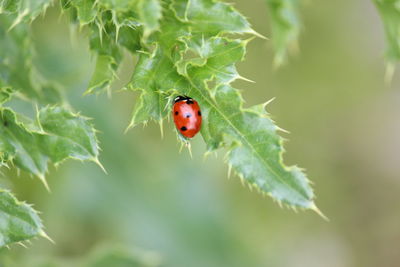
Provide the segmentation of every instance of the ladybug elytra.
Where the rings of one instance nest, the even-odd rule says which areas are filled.
[[[197,101],[187,96],[178,96],[174,99],[174,103],[172,111],[172,117],[173,115],[175,125],[177,129],[184,137],[191,138],[195,136],[201,129],[202,117],[201,111]]]

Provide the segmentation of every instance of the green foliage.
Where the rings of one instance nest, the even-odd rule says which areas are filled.
[[[142,55],[135,72],[132,83],[133,88],[143,90],[144,92],[134,113],[133,124],[151,119],[158,121],[168,115],[169,111],[164,108],[168,103],[163,93],[167,94],[169,89],[173,88],[173,93],[193,96],[199,103],[203,112],[204,122],[201,132],[209,150],[214,150],[223,146],[229,148],[228,162],[240,176],[257,189],[269,194],[276,200],[280,201],[292,206],[307,208],[314,208],[313,195],[306,178],[298,168],[285,168],[281,160],[282,147],[280,138],[277,134],[278,129],[265,111],[263,105],[245,109],[242,106],[243,101],[238,91],[230,86],[229,82],[237,76],[236,69],[229,65],[230,61],[240,60],[243,55],[245,42],[218,38],[209,40],[212,44],[208,43],[203,44],[210,53],[205,56],[207,63],[199,66],[189,63],[186,69],[188,77],[182,77],[174,69],[173,64],[158,47],[154,54]],[[216,80],[216,88],[208,88],[207,80]],[[230,49],[220,49],[226,47]]]
[[[40,235],[46,237],[46,235],[43,230],[43,226],[37,212],[33,208],[26,204],[18,201],[10,192],[0,189],[0,247],[11,244],[15,242],[19,242],[27,240]]]
[[[16,167],[38,177],[48,188],[45,178],[49,163],[58,164],[69,158],[93,161],[100,164],[98,158],[99,151],[94,129],[86,118],[60,105],[65,102],[57,86],[52,82],[46,80],[35,65],[32,57],[36,51],[31,39],[28,22],[32,22],[36,17],[43,13],[52,1],[12,1],[2,0],[0,6],[0,33],[0,165]],[[41,224],[26,222],[32,224],[31,229],[23,225],[17,225],[12,228],[5,228],[2,234],[6,237],[0,245],[26,239],[38,235],[41,230]],[[54,106],[47,106],[38,110],[34,121],[5,106],[16,97],[38,105],[58,104]],[[15,201],[15,206],[29,214],[34,222],[39,222],[36,213],[24,204],[20,204]],[[7,213],[13,221],[12,216],[19,218],[18,209],[6,210],[3,206],[0,210]],[[25,228],[26,232],[21,232],[19,236],[11,231],[19,230],[15,227]],[[11,203],[11,197],[7,200]],[[2,194],[6,197],[6,193]]]
[[[387,43],[386,56],[388,61],[392,62],[400,60],[400,0],[373,0],[381,16],[384,25],[386,36]]]
[[[160,256],[152,252],[146,251],[131,251],[125,248],[117,247],[103,247],[92,252],[88,260],[80,266],[89,267],[106,267],[110,266],[129,267],[153,267],[160,266]]]
[[[275,56],[274,63],[276,67],[282,64],[286,61],[288,54],[291,50],[296,50],[298,46],[298,42],[301,26],[298,11],[300,3],[300,0],[265,0],[267,4],[269,12],[271,28],[272,32],[272,40],[275,50]]]
[[[315,205],[313,192],[304,173],[298,167],[286,167],[282,161],[282,140],[278,133],[279,129],[271,119],[265,109],[266,104],[245,108],[239,90],[232,87],[231,83],[238,79],[248,80],[240,76],[235,65],[244,58],[247,44],[254,36],[260,36],[251,27],[248,21],[232,5],[218,1],[208,0],[61,0],[61,8],[70,17],[71,25],[85,28],[88,35],[90,48],[96,55],[96,65],[86,93],[98,93],[109,89],[114,80],[124,53],[129,52],[138,58],[132,78],[125,88],[139,91],[140,95],[134,108],[130,127],[153,120],[160,123],[168,116],[173,97],[177,95],[188,95],[198,100],[203,112],[203,124],[201,132],[209,152],[224,147],[227,151],[226,162],[242,179],[262,193],[270,195],[274,200],[292,207],[318,210]],[[31,1],[27,0],[13,1],[1,0],[0,5],[0,33],[0,104],[9,101],[14,96],[41,104],[58,104],[38,109],[35,121],[24,118],[11,109],[0,107],[0,118],[3,126],[0,130],[0,161],[5,165],[12,163],[17,167],[37,176],[44,182],[49,163],[58,164],[68,158],[98,162],[98,147],[94,129],[87,119],[59,105],[64,100],[52,82],[46,80],[35,66],[32,59],[35,49],[30,37],[28,23],[44,12],[52,0]],[[273,12],[274,26],[277,36],[278,62],[284,59],[287,45],[297,38],[298,26],[294,10],[295,2],[289,1],[282,5],[269,1],[269,6]],[[286,8],[292,11],[288,18]]]
[[[384,27],[386,39],[386,49],[385,56],[388,63],[387,74],[386,80],[390,81],[393,74],[394,68],[395,63],[400,60],[400,0],[373,0],[374,3],[381,17]]]
[[[98,92],[109,87],[114,78],[124,47],[139,57],[131,81],[126,87],[140,92],[129,127],[152,120],[161,123],[168,115],[172,97],[178,94],[189,95],[198,101],[203,111],[204,123],[201,132],[209,151],[224,147],[228,148],[227,162],[239,175],[252,186],[271,196],[276,200],[295,207],[315,209],[313,193],[305,176],[299,169],[294,167],[288,168],[283,165],[281,157],[283,149],[281,140],[277,133],[278,129],[273,123],[263,108],[257,107],[246,109],[242,107],[243,101],[237,89],[232,88],[229,84],[237,79],[243,79],[236,70],[235,64],[244,58],[246,45],[249,40],[236,37],[243,34],[258,35],[243,16],[229,4],[210,0],[189,0],[163,1],[162,17],[160,12],[161,2],[148,0],[145,4],[141,1],[98,1],[91,3],[89,9],[87,1],[70,1],[63,8],[70,10],[74,21],[81,25],[88,25],[91,49],[97,53],[97,64],[87,93]],[[152,5],[155,12],[150,12],[144,5]]]
[[[19,96],[37,101],[44,104],[51,103],[58,103],[63,101],[60,92],[51,82],[44,80],[42,76],[32,61],[32,56],[36,52],[34,47],[31,42],[29,28],[27,24],[23,24],[13,25],[15,19],[15,15],[7,15],[9,16],[0,15],[0,86],[1,94],[0,103],[8,100],[12,91],[18,91]],[[8,96],[3,99],[5,91]]]
[[[274,65],[279,66],[286,62],[288,55],[291,51],[296,52],[298,49],[298,41],[301,30],[301,24],[299,12],[301,0],[265,0],[268,8],[270,19],[270,23],[272,34],[272,40],[275,51]],[[390,80],[394,70],[394,64],[400,60],[400,0],[372,0],[376,7],[381,17],[384,27],[386,39],[386,49],[385,56],[388,63],[388,70],[386,79]]]
[[[0,109],[0,122],[2,126],[0,129],[0,160],[4,165],[11,161],[16,167],[38,176],[46,185],[45,178],[45,174],[47,171],[49,162],[57,164],[68,158],[98,162],[98,151],[97,142],[94,129],[88,122],[86,118],[72,113],[61,107],[47,107],[42,109],[38,112],[36,121],[25,124],[18,121],[16,113],[7,108]]]
[[[198,101],[203,111],[204,122],[201,132],[209,151],[224,147],[228,148],[227,162],[237,172],[239,176],[261,192],[271,195],[275,200],[296,207],[315,209],[312,191],[304,174],[296,167],[286,168],[281,161],[282,142],[277,133],[278,129],[274,124],[264,109],[265,105],[248,108],[242,108],[243,101],[238,90],[229,85],[233,81],[241,78],[234,65],[244,58],[246,45],[249,40],[231,39],[232,34],[255,33],[243,16],[227,4],[208,1],[191,1],[186,4],[182,1],[173,1],[169,8],[164,10],[164,17],[160,23],[160,31],[152,35],[152,44],[156,44],[152,51],[141,52],[129,87],[142,92],[134,110],[130,127],[151,120],[161,122],[169,113],[169,100],[174,94],[189,95]],[[200,21],[210,21],[206,24]]]
[[[36,1],[30,0],[0,0],[0,13],[12,14],[16,15],[13,23],[11,27],[13,27],[18,24],[22,22],[31,22],[37,17],[45,11],[52,1],[53,0],[34,0]]]

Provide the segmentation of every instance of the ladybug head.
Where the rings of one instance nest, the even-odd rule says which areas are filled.
[[[180,95],[174,98],[174,103],[175,103],[186,100],[191,100],[193,99],[187,96],[182,96]]]

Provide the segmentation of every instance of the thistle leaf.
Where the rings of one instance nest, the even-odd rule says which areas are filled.
[[[140,57],[130,84],[130,88],[134,90],[140,90],[141,94],[135,106],[132,116],[131,122],[128,129],[140,123],[145,123],[151,119],[158,122],[163,119],[164,119],[168,112],[167,108],[168,101],[165,94],[163,97],[162,88],[166,88],[170,89],[174,88],[174,84],[179,77],[178,76],[172,77],[169,76],[170,70],[166,73],[165,71],[168,66],[163,64],[157,65],[157,63],[147,59],[156,57],[156,55],[144,54]],[[160,52],[160,49],[156,49],[155,53]]]
[[[272,41],[274,46],[275,52],[274,65],[279,66],[283,64],[287,59],[289,52],[298,50],[298,42],[301,26],[298,11],[300,3],[300,0],[265,0],[269,11],[272,34]]]
[[[112,82],[115,78],[116,74],[115,72],[118,65],[114,60],[114,58],[106,55],[98,55],[94,72],[90,81],[89,86],[85,93],[86,94],[90,94],[94,92],[102,92],[104,88],[108,91]]]
[[[266,112],[256,107],[248,109],[242,107],[243,100],[237,90],[227,84],[232,80],[227,78],[222,65],[229,67],[231,63],[228,58],[234,61],[241,58],[242,54],[232,48],[231,52],[222,53],[217,46],[214,53],[210,53],[209,61],[202,66],[190,65],[187,77],[180,76],[171,61],[162,54],[160,47],[153,55],[143,54],[137,66],[132,83],[134,87],[143,90],[145,96],[162,92],[166,94],[172,89],[178,94],[189,95],[198,101],[202,109],[204,123],[201,132],[210,151],[225,145],[228,149],[228,164],[232,165],[233,169],[248,182],[267,194],[271,195],[274,199],[292,206],[307,208],[313,208],[313,194],[305,175],[296,167],[287,168],[283,165],[281,157],[283,151],[281,138],[277,134],[278,127],[276,127]],[[147,114],[148,118],[156,120],[167,115],[166,113],[152,113],[144,108],[134,115],[143,117]],[[218,86],[210,90],[207,86],[205,81],[213,79],[215,76]],[[229,44],[236,44],[238,49],[243,51],[244,45],[236,41],[225,41]],[[220,39],[211,39],[210,43],[226,46],[224,42],[215,42]],[[214,72],[213,66],[218,66],[219,71]],[[161,108],[166,102],[157,107]],[[141,107],[143,102],[139,102]]]
[[[115,246],[103,246],[95,249],[84,262],[86,262],[80,266],[90,267],[94,267],[125,266],[152,267],[161,266],[161,259],[160,255],[154,252],[150,251],[146,251],[134,249],[134,250],[123,247]]]
[[[39,15],[44,13],[49,6],[54,0],[0,0],[0,14],[4,13],[7,14],[13,14],[14,19],[9,29],[13,28],[22,22],[27,22],[29,23],[36,19]]]
[[[0,105],[6,102],[10,99],[13,92],[13,90],[9,87],[2,87],[0,82]]]
[[[96,162],[98,161],[99,150],[95,130],[86,118],[60,107],[47,107],[40,110],[38,116],[38,120],[42,129],[45,134],[43,139],[46,149],[46,153],[50,158],[52,162],[56,164],[68,158],[72,158],[80,160],[88,160]]]
[[[33,208],[26,204],[17,200],[11,193],[3,189],[0,189],[0,248],[10,244],[27,240],[37,236],[45,236],[42,223],[37,213]]]
[[[237,71],[235,64],[244,58],[246,45],[250,39],[245,40],[222,37],[221,34],[255,33],[245,19],[228,4],[206,0],[180,1],[171,1],[170,10],[165,10],[160,33],[152,36],[156,46],[153,52],[141,53],[130,84],[130,88],[142,91],[134,110],[130,126],[150,120],[159,121],[168,115],[170,101],[165,96],[173,97],[178,94],[190,96],[197,100],[202,109],[203,123],[201,133],[209,151],[223,147],[227,147],[227,162],[245,181],[276,200],[290,206],[315,209],[313,192],[305,175],[296,167],[286,167],[282,161],[282,140],[277,133],[278,128],[269,117],[263,106],[243,108],[243,100],[238,90],[229,85],[232,81],[241,78]]]
[[[60,107],[47,107],[40,110],[37,116],[37,122],[32,125],[22,124],[17,118],[17,114],[10,109],[6,108],[0,108],[0,122],[2,126],[0,129],[0,161],[4,163],[11,162],[17,167],[34,175],[41,179],[46,185],[44,177],[47,171],[49,163],[57,164],[68,158],[98,162],[98,146],[95,131],[86,118],[76,115],[65,109]]]
[[[242,78],[236,68],[236,64],[244,58],[246,45],[251,39],[245,39],[243,35],[258,35],[251,27],[250,23],[231,4],[212,0],[147,0],[73,0],[69,1],[61,0],[63,9],[69,10],[74,21],[88,29],[91,50],[96,53],[97,63],[87,93],[94,93],[110,87],[122,58],[123,48],[139,57],[130,83],[126,87],[141,92],[133,111],[130,127],[152,120],[161,123],[170,112],[171,99],[178,94],[191,96],[198,101],[202,109],[203,123],[201,133],[209,151],[221,148],[227,148],[226,161],[231,168],[250,185],[273,198],[290,206],[315,209],[313,192],[305,175],[296,167],[286,167],[282,161],[282,140],[277,133],[279,129],[270,118],[263,105],[245,108],[239,91],[231,86],[232,81]],[[56,164],[67,158],[97,161],[98,149],[94,131],[86,119],[58,107],[48,107],[39,111],[36,124],[32,127],[18,121],[14,112],[3,107],[0,112],[9,126],[0,131],[0,154],[3,162],[14,162],[17,166],[43,178],[49,162]],[[278,34],[283,33],[278,45],[282,50],[297,37],[296,26],[295,1],[286,0],[284,6],[274,9],[278,22]],[[4,77],[2,87],[9,86],[14,90],[22,90],[22,86],[14,86]],[[285,18],[285,11],[287,7],[293,14]],[[12,4],[6,9],[13,10]]]
[[[94,21],[94,20],[97,15],[97,7],[95,4],[95,0],[71,0],[71,4],[72,6],[73,4],[77,11],[77,16],[79,21],[81,25],[85,25],[90,23]]]
[[[144,38],[147,38],[152,32],[156,31],[159,27],[159,20],[161,19],[162,15],[162,9],[159,0],[138,0],[137,9],[137,11],[139,15],[139,21],[143,22],[144,32]]]
[[[388,64],[387,66],[386,81],[389,82],[394,71],[394,64],[400,60],[400,0],[373,0],[374,3],[381,17],[383,24],[385,32],[386,42],[386,47],[385,56]]]
[[[204,34],[208,33],[214,35],[223,32],[250,33],[254,35],[255,31],[251,27],[249,21],[229,4],[217,1],[207,0],[192,0],[188,1],[184,0],[173,0],[171,6],[178,18],[188,23],[191,27],[193,33],[197,33]]]
[[[25,98],[46,104],[50,104],[59,103],[64,101],[57,88],[49,82],[45,81],[33,62],[32,55],[36,53],[36,51],[30,39],[30,34],[28,25],[22,23],[9,30],[12,24],[13,19],[13,15],[5,16],[0,14],[0,88],[6,87],[18,92]]]

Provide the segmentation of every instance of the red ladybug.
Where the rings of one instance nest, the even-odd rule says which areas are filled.
[[[201,111],[197,101],[189,97],[185,96],[178,96],[174,99],[174,103],[172,113],[174,120],[175,125],[179,132],[184,136],[188,138],[194,137],[201,129],[202,117]]]

